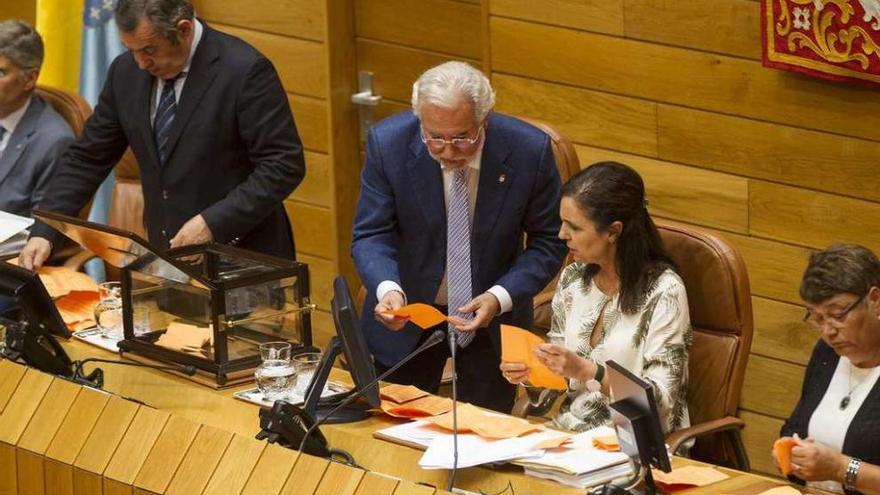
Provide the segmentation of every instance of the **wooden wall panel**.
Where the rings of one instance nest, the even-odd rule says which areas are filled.
[[[243,39],[252,45],[272,61],[286,90],[291,93],[322,98],[326,98],[328,89],[327,78],[328,71],[322,43],[310,41],[218,24],[214,26],[223,31]]]
[[[591,147],[577,146],[576,149],[583,168],[598,161],[610,160],[624,163],[634,168],[641,176],[645,183],[650,213],[656,216],[746,234],[748,233],[748,191],[746,179],[662,161]],[[701,203],[701,208],[697,209],[693,207],[695,203]]]
[[[801,303],[798,293],[801,276],[808,260],[810,251],[804,248],[758,238],[731,234],[726,236],[734,245],[742,255],[748,269],[752,294],[795,304]]]
[[[746,411],[742,411],[739,416],[748,424],[742,433],[743,440],[753,470],[773,475],[779,476],[779,472],[772,459],[772,444],[779,436],[783,421],[779,419],[765,416]]]
[[[578,89],[566,86],[545,83],[529,79],[498,74],[492,78],[497,95],[497,107],[499,111],[525,117],[537,118],[550,123],[575,142],[651,156],[657,156],[656,115],[656,105],[652,103],[603,93]]]
[[[333,233],[330,228],[331,222],[331,214],[329,209],[317,207],[293,201],[285,201],[284,204],[289,216],[292,220],[297,253],[322,257],[328,259],[333,259],[335,255],[333,248]]]
[[[358,39],[357,44],[357,64],[359,70],[368,70],[374,73],[374,93],[408,106],[411,99],[412,85],[422,72],[451,59],[449,55],[368,39]],[[468,62],[477,67],[481,66],[478,60],[467,58],[455,58]]]
[[[521,19],[596,32],[620,35],[624,34],[624,0],[583,0],[576,2],[569,0],[544,0],[540,8],[536,8],[535,3],[530,0],[492,0],[490,4],[490,13],[494,15]]]
[[[311,302],[317,304],[320,309],[329,311],[330,307],[330,300],[332,296],[332,283],[336,275],[335,264],[329,260],[303,254],[298,256],[298,260],[309,265],[310,289],[310,294]]]
[[[751,232],[756,235],[819,248],[823,248],[835,242],[850,242],[863,244],[880,253],[880,231],[877,227],[877,222],[880,217],[880,204],[801,189],[756,181],[750,183],[750,218]]]
[[[36,18],[36,0],[13,0],[0,3],[0,20],[15,19],[19,19],[34,25]]]
[[[741,408],[754,412],[778,418],[787,418],[798,401],[803,380],[804,366],[784,362],[767,358],[753,354],[749,359],[740,404]]]
[[[313,345],[317,346],[322,349],[326,349],[332,337],[336,334],[333,319],[329,312],[319,310],[311,313],[311,318]]]
[[[329,149],[329,123],[326,102],[317,98],[295,95],[288,95],[288,100],[294,116],[299,134],[305,149],[317,152],[327,153]]]
[[[289,199],[329,208],[333,206],[331,199],[332,184],[331,172],[332,164],[329,156],[325,154],[305,151],[306,175],[303,181],[289,198]]]
[[[676,1],[638,0],[624,0],[625,24],[625,37],[685,47],[760,60],[761,52],[760,17],[759,3],[752,0],[698,0]]]
[[[325,29],[325,5],[323,1],[307,0],[251,0],[246,2],[239,0],[199,0],[193,2],[199,16],[211,22],[272,33],[320,41],[324,41]]]
[[[819,333],[808,324],[803,321],[804,309],[802,305],[784,303],[760,297],[752,297],[755,328],[752,345],[752,350],[754,354],[799,364],[806,365],[819,338]]]
[[[880,159],[880,143],[767,123],[668,105],[658,105],[659,156],[665,159],[691,164],[720,171],[873,200],[880,200],[880,174],[876,174],[876,166]]]
[[[403,45],[422,48],[450,55],[475,59],[480,58],[482,53],[481,38],[480,10],[479,6],[447,0],[355,0],[356,32],[357,36],[390,42]]]
[[[490,21],[491,45],[491,62],[495,71],[521,75],[598,90],[794,125],[880,140],[880,94],[870,89],[856,86],[832,86],[825,82],[810,78],[797,78],[763,68],[759,62],[737,58],[501,18],[493,17]],[[834,105],[804,106],[809,102],[828,98],[834,99]]]

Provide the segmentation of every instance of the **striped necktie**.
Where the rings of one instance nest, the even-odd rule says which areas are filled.
[[[167,156],[168,151],[167,147],[176,111],[176,96],[174,88],[177,77],[171,79],[165,80],[159,103],[157,107],[154,122],[154,134],[160,162],[160,166],[164,166]]]
[[[455,170],[447,199],[447,295],[449,314],[468,320],[473,318],[473,314],[465,314],[459,313],[455,310],[471,301],[472,295],[470,244],[469,198],[466,177],[466,168]],[[450,323],[449,330],[458,332],[457,341],[460,347],[466,347],[473,339],[476,332],[459,332]]]

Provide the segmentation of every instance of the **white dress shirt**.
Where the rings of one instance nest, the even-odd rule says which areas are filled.
[[[189,71],[193,56],[203,35],[203,25],[196,19],[194,19],[194,37],[187,60],[180,74],[175,81],[175,104],[179,103],[180,97],[184,85]],[[165,84],[163,79],[155,77],[155,92],[153,100],[151,102],[151,108],[150,113],[151,123],[153,123]]]
[[[3,118],[0,118],[0,124],[6,131],[0,143],[0,156],[1,158],[17,126],[26,112],[31,102],[31,98],[29,97],[23,106]]]
[[[482,147],[469,163],[465,165],[469,199],[469,215],[472,228],[478,190],[480,165],[482,156]],[[486,291],[494,295],[500,304],[500,314],[510,311],[513,305],[512,300],[507,290],[499,285],[495,285]],[[405,291],[395,282],[390,280],[385,280],[378,285],[376,292],[378,301],[390,291],[395,290],[403,294],[406,301]],[[444,203],[449,192],[456,169],[447,168],[441,165],[444,188]],[[434,303],[443,306],[447,305],[447,279],[445,271]]]

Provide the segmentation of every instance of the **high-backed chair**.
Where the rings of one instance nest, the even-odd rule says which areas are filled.
[[[666,439],[673,452],[686,442],[695,439],[690,455],[699,460],[731,466],[748,471],[749,462],[739,434],[745,424],[736,414],[753,333],[753,320],[748,275],[742,258],[728,241],[717,235],[696,227],[665,221],[657,221],[657,227],[667,252],[671,256],[686,287],[693,333],[693,342],[689,357],[688,401],[691,427],[669,434]],[[545,306],[536,309],[536,329],[549,328],[550,303],[549,299],[535,302]],[[521,416],[535,414],[535,410],[524,397],[515,405],[514,414]],[[548,404],[545,400],[537,414],[546,412]],[[537,322],[539,316],[545,320]]]

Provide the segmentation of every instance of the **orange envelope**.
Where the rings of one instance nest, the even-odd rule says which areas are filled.
[[[62,319],[69,329],[75,331],[95,325],[94,314],[94,309],[99,301],[99,296],[97,292],[74,290],[54,301]]]
[[[447,317],[434,307],[430,305],[422,303],[414,303],[405,306],[397,310],[391,311],[384,311],[383,314],[392,315],[405,318],[424,330],[435,326],[446,321]]]
[[[795,440],[790,437],[785,437],[775,440],[773,447],[773,454],[776,459],[780,469],[783,475],[788,476],[791,472],[791,450],[796,444]]]
[[[380,396],[382,399],[386,399],[395,403],[400,404],[424,397],[430,394],[412,385],[389,384],[381,387],[380,392]]]
[[[565,390],[567,386],[564,378],[552,372],[538,360],[534,353],[534,348],[545,342],[540,337],[526,330],[511,325],[501,325],[502,349],[502,361],[525,363],[529,369],[529,382],[532,386],[558,390]]]
[[[675,469],[669,473],[665,473],[657,469],[653,469],[652,471],[655,482],[661,485],[666,491],[674,491],[683,489],[689,487],[699,487],[706,486],[727,479],[728,475],[712,467],[691,465]]]
[[[543,431],[545,426],[530,423],[524,419],[513,417],[488,413],[470,404],[459,404],[457,411],[457,431],[462,432],[472,432],[484,438],[497,439],[518,437],[534,431]],[[452,411],[424,420],[447,430],[453,430],[453,424]]]
[[[592,442],[594,447],[603,450],[611,452],[616,452],[620,450],[620,448],[616,434],[610,434],[612,435],[601,436],[597,436],[593,438]]]
[[[381,410],[390,416],[394,417],[412,419],[436,416],[447,412],[451,409],[452,405],[451,399],[430,395],[399,404],[386,400],[381,401]]]

